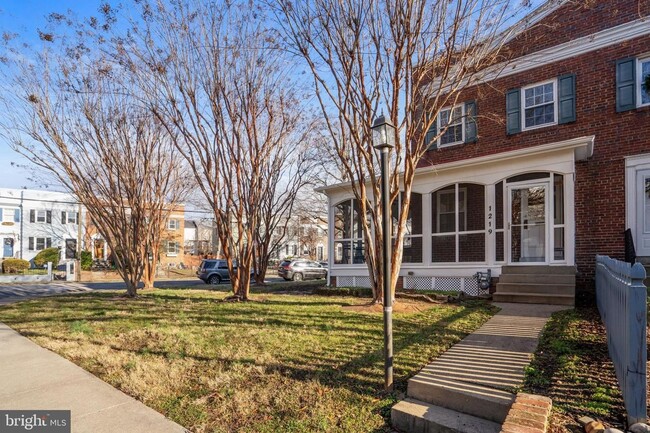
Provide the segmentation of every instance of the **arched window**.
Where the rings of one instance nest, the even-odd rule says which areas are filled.
[[[340,203],[335,207],[334,222],[334,264],[361,264],[365,263],[365,252],[363,238],[363,229],[360,209],[358,200],[354,199],[350,199]]]
[[[471,183],[462,183],[450,185],[432,193],[432,263],[485,262],[486,233],[485,228],[485,186]]]

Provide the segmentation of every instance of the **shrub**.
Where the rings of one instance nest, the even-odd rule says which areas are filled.
[[[82,270],[87,271],[91,270],[92,264],[92,253],[89,251],[84,251],[86,250],[82,251],[81,252],[80,262],[81,268]]]
[[[28,260],[18,259],[8,258],[10,259],[5,259],[2,263],[2,269],[4,273],[16,273],[30,268],[30,264]]]
[[[58,265],[59,261],[59,248],[53,247],[51,248],[47,248],[39,252],[33,260],[34,264],[39,267],[43,267],[47,262],[52,262],[54,266]]]
[[[313,290],[313,294],[324,296],[341,296],[364,297],[373,297],[372,289],[368,288],[350,287],[351,288],[346,287],[332,288],[325,287],[321,287]]]

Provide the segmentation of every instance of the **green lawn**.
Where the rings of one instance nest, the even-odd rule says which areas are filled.
[[[394,314],[396,392],[387,395],[383,393],[382,318],[380,314],[351,311],[343,307],[365,303],[367,299],[304,295],[256,294],[253,303],[218,303],[228,293],[197,290],[154,290],[135,300],[124,300],[111,293],[96,293],[24,302],[0,308],[0,319],[39,344],[56,352],[195,432],[390,432],[387,419],[392,405],[406,388],[406,380],[428,362],[482,324],[496,311],[482,302],[470,302],[460,305],[438,305],[417,314]]]

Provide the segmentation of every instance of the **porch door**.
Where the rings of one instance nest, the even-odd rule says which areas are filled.
[[[548,262],[548,241],[549,237],[548,220],[548,195],[549,187],[547,183],[509,186],[509,221],[508,225],[509,263],[543,264]]]
[[[635,245],[637,257],[650,257],[650,170],[642,170],[637,172],[636,199],[637,206],[636,225],[636,233]]]

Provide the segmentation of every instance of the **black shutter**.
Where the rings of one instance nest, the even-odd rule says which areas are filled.
[[[558,77],[558,123],[563,124],[576,121],[576,74],[567,74]]]
[[[46,211],[46,223],[51,224],[52,222],[52,212],[50,211]]]
[[[33,251],[34,249],[34,237],[29,237],[28,240],[28,250]]]
[[[506,94],[506,120],[507,134],[513,134],[521,132],[521,108],[520,89],[511,89]]]
[[[46,248],[51,248],[52,244],[52,239],[49,237],[47,237],[46,240]]]
[[[30,211],[30,222],[33,223],[35,222],[35,211],[36,210],[32,209]]]
[[[476,118],[477,114],[477,106],[476,101],[465,102],[465,143],[477,142],[477,122]]]
[[[66,213],[67,212],[63,211],[61,213],[61,222],[62,224],[66,224]]]
[[[431,126],[426,133],[425,138],[425,145],[428,149],[429,150],[433,150],[437,148],[438,140],[435,138],[437,134],[437,117],[433,122]]]
[[[636,58],[628,58],[626,59],[618,60],[616,63],[616,111],[619,112],[625,111],[636,108]]]
[[[76,223],[79,224],[80,224],[80,213],[78,212],[76,212]]]

